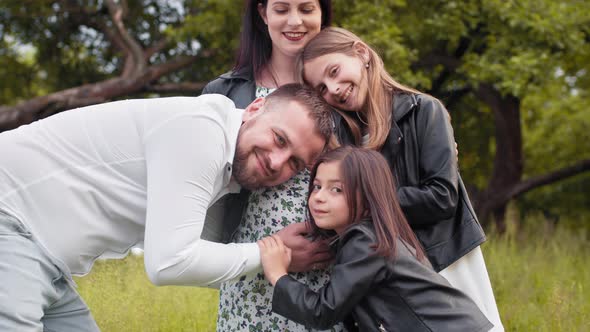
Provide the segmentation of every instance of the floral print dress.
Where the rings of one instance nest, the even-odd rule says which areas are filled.
[[[220,299],[217,323],[217,332],[248,331],[278,331],[287,332],[314,331],[272,312],[272,301],[273,287],[265,278],[263,272],[248,275],[223,283],[220,288]],[[251,243],[276,232],[291,223],[306,221],[306,197],[309,186],[309,171],[304,170],[285,183],[271,188],[264,188],[252,192],[249,198],[247,209],[235,234],[232,241],[238,243]],[[298,280],[305,283],[315,290],[320,288],[329,280],[329,270],[319,270],[305,273],[292,274]],[[257,87],[256,97],[263,97],[270,93],[271,89]],[[345,331],[340,323],[327,331]]]

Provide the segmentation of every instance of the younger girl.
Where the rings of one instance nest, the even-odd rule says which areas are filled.
[[[290,260],[290,251],[276,235],[258,241],[265,275],[274,286],[272,305],[273,311],[290,319],[314,328],[326,328],[343,319],[350,331],[488,331],[492,325],[468,296],[449,285],[447,281],[433,270],[399,206],[394,188],[394,181],[386,161],[377,151],[343,146],[320,157],[312,171],[308,205],[311,225],[316,234],[327,236],[335,235],[336,259],[329,283],[316,293],[286,274]]]

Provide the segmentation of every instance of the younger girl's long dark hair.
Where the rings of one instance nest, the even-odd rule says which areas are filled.
[[[383,256],[393,258],[396,253],[396,238],[399,237],[415,250],[416,257],[421,261],[425,260],[425,255],[421,245],[408,223],[402,211],[398,201],[394,180],[387,162],[381,154],[373,150],[348,146],[343,146],[328,152],[319,157],[311,172],[310,190],[308,196],[308,202],[313,188],[313,182],[316,176],[319,165],[328,162],[340,162],[341,181],[349,210],[349,218],[351,225],[360,221],[365,216],[369,216],[372,220],[377,234],[376,253]],[[310,213],[309,219],[314,233],[322,233]],[[363,211],[358,211],[359,207]]]

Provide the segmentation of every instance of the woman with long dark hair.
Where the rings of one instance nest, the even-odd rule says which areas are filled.
[[[322,29],[331,25],[331,0],[248,0],[245,7],[239,48],[234,68],[211,82],[204,88],[203,93],[216,93],[225,95],[234,101],[238,108],[243,108],[257,98],[264,97],[279,86],[296,81],[295,58],[304,45]],[[232,242],[255,242],[264,236],[280,231],[287,244],[294,249],[295,260],[289,271],[304,271],[311,266],[323,267],[330,256],[324,243],[308,241],[304,236],[307,232],[305,225],[305,198],[309,176],[309,171],[303,171],[281,186],[252,192],[249,197],[247,208],[242,221],[233,235]],[[221,284],[217,331],[239,331],[251,329],[257,331],[308,331],[305,327],[273,313],[270,307],[272,288],[264,278],[263,273]],[[316,288],[324,284],[329,276],[323,268],[305,273],[297,273],[297,278]],[[339,331],[341,326],[333,329]]]

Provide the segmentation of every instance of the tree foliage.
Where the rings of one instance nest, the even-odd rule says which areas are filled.
[[[379,49],[391,73],[403,82],[416,86],[442,99],[452,113],[461,153],[461,169],[470,184],[481,217],[493,213],[501,220],[507,202],[539,186],[549,184],[588,170],[590,166],[590,143],[586,140],[590,118],[587,108],[582,102],[588,93],[590,38],[590,3],[574,0],[557,2],[551,1],[400,1],[358,1],[351,6],[342,1],[338,2],[340,24],[358,33]],[[563,192],[558,185],[545,190],[556,202]],[[577,207],[583,210],[587,204]],[[534,123],[540,126],[529,127]]]
[[[590,116],[586,102],[590,88],[590,2],[575,0],[466,0],[462,1],[398,0],[333,0],[335,24],[352,30],[377,49],[395,79],[441,98],[451,112],[460,152],[460,164],[481,218],[493,214],[501,220],[508,201],[518,197],[524,209],[545,209],[553,204],[568,209],[553,209],[552,213],[570,213],[587,208],[589,195],[587,171],[590,167]],[[6,130],[70,108],[119,98],[157,94],[198,94],[204,83],[232,67],[243,9],[235,0],[86,0],[30,1],[6,0],[0,3],[0,74],[4,78],[0,85],[0,130]],[[581,203],[572,207],[571,202]]]

